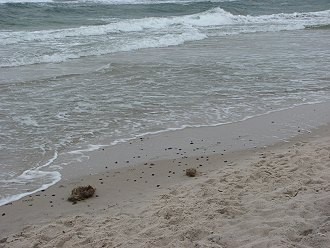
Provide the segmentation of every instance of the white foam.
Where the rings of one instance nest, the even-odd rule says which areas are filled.
[[[123,51],[127,51],[145,48],[163,47],[182,44],[188,41],[192,41],[201,40],[213,35],[222,35],[257,32],[275,32],[285,30],[293,30],[302,29],[307,26],[329,24],[330,22],[330,10],[316,12],[302,13],[280,14],[253,16],[234,15],[220,8],[215,8],[210,10],[196,14],[191,15],[168,17],[151,17],[139,19],[113,20],[103,20],[111,22],[104,25],[90,26],[86,26],[75,28],[52,30],[9,32],[0,32],[0,45],[32,44],[38,44],[38,46],[47,48],[49,43],[59,44],[57,50],[52,54],[28,54],[22,57],[19,52],[17,57],[9,56],[0,63],[0,67],[9,67],[42,63],[58,63],[72,59],[89,56],[100,55]],[[85,48],[90,42],[94,44],[87,49]],[[103,47],[102,44],[109,44]],[[80,46],[83,49],[76,49]]]
[[[260,114],[251,115],[247,116],[238,120],[231,121],[225,122],[221,122],[210,124],[187,125],[182,125],[178,127],[172,128],[168,128],[161,130],[137,134],[130,138],[117,139],[117,140],[111,142],[110,145],[114,146],[115,145],[123,143],[126,143],[139,138],[164,133],[182,130],[189,128],[214,127],[231,124],[236,123],[243,122],[250,119],[259,117],[291,109],[301,106],[319,104],[327,101],[328,100],[322,101],[314,100],[316,101],[312,101],[303,103],[293,104],[289,107],[285,107],[274,110],[270,110]]]
[[[30,116],[23,116],[19,117],[14,117],[13,119],[19,123],[21,125],[31,126],[38,127],[39,125],[37,121]]]
[[[42,172],[40,171],[36,172],[35,170],[34,174],[35,176],[39,176],[42,174],[43,178],[46,175],[51,175],[52,181],[52,182],[45,184],[44,184],[40,187],[37,189],[30,192],[23,193],[5,197],[0,199],[0,206],[2,206],[11,202],[16,201],[28,195],[29,195],[33,194],[42,190],[44,190],[55,184],[61,180],[61,175],[60,173],[55,171],[53,172]],[[26,174],[30,174],[31,177],[33,173],[31,172],[26,172]]]
[[[37,64],[40,63],[57,63],[65,61],[69,59],[74,59],[82,57],[101,55],[117,52],[134,50],[146,48],[164,47],[183,44],[188,41],[193,41],[198,40],[205,39],[207,36],[194,30],[180,34],[168,34],[157,37],[150,37],[139,39],[134,40],[130,40],[125,43],[119,44],[113,47],[109,47],[105,49],[96,47],[96,48],[83,51],[76,54],[56,54],[44,56],[35,56],[27,58],[16,60],[5,63],[1,63],[0,67],[8,67]]]
[[[3,183],[11,183],[20,184],[24,185],[30,182],[35,182],[36,180],[41,183],[42,182],[46,180],[51,182],[45,183],[44,183],[38,188],[32,191],[5,197],[0,199],[0,206],[4,205],[13,201],[19,200],[20,199],[26,196],[37,192],[46,189],[51,186],[55,184],[61,180],[61,174],[57,171],[43,171],[39,170],[50,165],[57,159],[58,155],[57,151],[55,151],[53,157],[51,158],[44,164],[35,168],[30,169],[25,171],[20,175],[12,179],[6,180],[1,180],[0,182]]]
[[[80,149],[68,152],[70,154],[77,154],[81,155],[87,152],[89,152],[93,151],[98,150],[103,147],[107,147],[109,145],[97,145],[89,144],[87,148],[83,149]]]
[[[300,13],[282,14],[284,13],[270,15],[252,16],[234,15],[220,8],[215,8],[210,10],[196,14],[176,17],[151,17],[139,19],[117,20],[116,23],[113,19],[107,20],[112,22],[105,25],[89,26],[85,26],[77,28],[62,29],[56,30],[45,30],[28,32],[24,31],[16,32],[6,32],[0,33],[0,44],[6,45],[21,42],[34,41],[38,42],[43,41],[47,41],[75,37],[101,36],[121,32],[141,32],[146,30],[151,31],[167,31],[178,30],[185,31],[189,30],[193,27],[212,27],[235,24],[280,24],[295,25],[300,24],[298,28],[304,28],[304,25],[330,24],[330,10],[316,12]],[[56,60],[56,58],[51,59]]]

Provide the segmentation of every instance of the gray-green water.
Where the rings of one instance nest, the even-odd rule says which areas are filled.
[[[139,1],[63,1],[16,3],[4,0],[0,1],[0,205],[34,191],[47,187],[60,179],[61,169],[82,158],[82,153],[75,150],[95,150],[101,145],[111,145],[145,134],[177,129],[191,126],[214,125],[236,121],[272,111],[306,103],[320,102],[330,100],[330,28],[330,1],[317,1],[271,0],[259,1]]]

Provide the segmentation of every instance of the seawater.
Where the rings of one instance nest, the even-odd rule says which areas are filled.
[[[326,0],[233,1],[127,0],[82,1],[20,0],[0,0],[0,205],[48,187],[61,179],[61,169],[75,161],[83,160],[85,152],[96,150],[105,145],[113,145],[142,135],[189,127],[214,125],[242,120],[249,116],[255,116],[272,111],[308,103],[328,101],[330,97],[330,46],[330,2]]]

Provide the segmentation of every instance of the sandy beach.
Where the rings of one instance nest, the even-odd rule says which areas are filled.
[[[299,135],[268,146],[252,145],[245,149],[227,151],[219,144],[203,146],[196,139],[186,146],[180,146],[180,138],[172,148],[165,142],[165,150],[174,154],[171,159],[160,156],[139,164],[110,170],[102,162],[111,160],[111,151],[101,149],[97,155],[90,158],[88,162],[97,160],[104,168],[103,172],[84,176],[67,176],[59,183],[48,189],[4,206],[0,207],[0,247],[167,247],[329,247],[330,241],[330,125],[324,125],[310,131],[306,130],[300,132],[301,127],[294,127]],[[97,189],[92,198],[73,204],[66,200],[73,187],[90,184]],[[187,177],[184,171],[189,168],[197,168],[197,177]],[[134,141],[140,147],[141,143],[147,144],[154,138],[150,137]],[[162,135],[165,140],[173,134]],[[275,116],[267,116],[267,121],[271,120]],[[244,142],[249,143],[253,139],[247,138]],[[250,121],[261,123],[258,118]],[[194,133],[203,134],[203,130]],[[189,151],[188,146],[194,146]],[[251,125],[243,124],[246,128]],[[214,131],[217,127],[209,129]]]
[[[96,248],[100,247],[143,248],[330,248],[330,5],[330,0],[265,0],[259,1],[229,0],[0,0],[0,248]],[[88,189],[88,198],[74,195],[82,188]]]

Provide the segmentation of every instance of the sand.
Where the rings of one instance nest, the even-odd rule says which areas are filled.
[[[184,154],[182,149],[174,146],[166,149],[184,155],[170,159],[156,159],[134,166],[115,169],[105,169],[104,172],[62,181],[53,187],[4,206],[0,207],[0,247],[123,247],[268,247],[330,247],[330,126],[328,125],[283,142],[265,147],[226,152],[212,153],[208,148],[198,153]],[[66,200],[73,187],[89,184],[96,188],[96,193],[92,198],[73,204]],[[198,171],[196,177],[187,177],[185,171],[189,168],[194,168]]]

